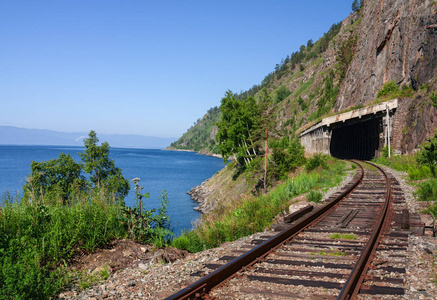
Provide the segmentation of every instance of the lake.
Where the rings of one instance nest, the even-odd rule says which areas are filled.
[[[200,213],[192,209],[197,205],[187,193],[190,189],[202,183],[224,167],[223,159],[200,155],[193,152],[168,151],[149,149],[110,148],[110,156],[115,162],[115,166],[121,168],[124,176],[130,180],[137,177],[141,179],[140,185],[144,187],[143,192],[150,192],[150,198],[144,201],[147,209],[157,208],[160,204],[160,195],[163,190],[167,191],[169,202],[168,211],[176,235],[180,235],[181,231],[190,229],[193,223],[200,217]],[[14,196],[17,191],[22,196],[22,186],[30,172],[30,165],[32,160],[38,161],[44,161],[60,157],[60,153],[69,154],[79,163],[81,157],[76,153],[84,151],[84,147],[52,146],[0,146],[0,195],[9,190]],[[131,190],[124,202],[129,206],[134,206],[135,200],[133,184],[131,182]]]

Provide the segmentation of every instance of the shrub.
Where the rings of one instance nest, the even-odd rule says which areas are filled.
[[[312,158],[308,159],[306,164],[305,166],[307,171],[311,171],[317,168],[318,167],[327,168],[327,158],[328,156],[323,154],[317,153]]]
[[[432,173],[433,177],[436,177],[437,154],[437,132],[436,130],[434,137],[430,138],[430,140],[426,142],[421,145],[421,150],[417,155],[417,161],[419,165],[424,165],[428,166]]]
[[[432,91],[430,95],[430,98],[433,106],[437,108],[437,93],[433,91]]]
[[[280,141],[273,143],[272,147],[273,149],[272,156],[273,164],[271,164],[270,169],[268,173],[275,179],[285,179],[289,173],[293,171],[298,167],[305,163],[304,151],[304,147],[300,143],[298,139],[289,140],[288,137],[283,137]]]
[[[317,202],[318,204],[323,197],[323,196],[322,192],[313,190],[310,190],[306,196],[307,201],[313,202],[317,204]]]
[[[377,96],[378,98],[389,95],[393,95],[397,93],[399,90],[399,88],[396,82],[394,81],[390,81],[386,83],[385,83],[379,91],[378,89]]]
[[[415,193],[415,194],[418,198],[419,201],[437,201],[437,179],[432,179],[427,181],[420,183],[418,189]]]

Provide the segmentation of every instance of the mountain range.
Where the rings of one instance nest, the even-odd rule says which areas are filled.
[[[10,126],[0,126],[0,145],[54,145],[77,146],[83,146],[83,139],[87,137],[89,133],[81,132],[71,133],[37,129],[29,129]],[[128,148],[157,149],[164,149],[173,142],[177,138],[167,138],[147,136],[137,135],[105,134],[101,134],[97,133],[100,142],[108,142],[111,147]]]

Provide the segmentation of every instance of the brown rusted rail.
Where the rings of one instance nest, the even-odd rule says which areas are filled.
[[[391,198],[391,185],[390,180],[386,173],[379,167],[373,164],[368,162],[371,165],[375,167],[380,170],[383,174],[386,180],[386,193],[384,206],[382,211],[379,217],[377,225],[358,260],[350,275],[339,294],[336,300],[352,299],[356,298],[359,291],[360,287],[370,263],[372,255],[374,252],[381,236],[382,230],[386,217]]]
[[[335,206],[339,202],[356,188],[361,182],[364,175],[364,171],[361,165],[357,164],[361,168],[361,173],[358,179],[346,190],[335,199],[319,209],[311,213],[296,224],[290,228],[285,230],[251,250],[249,251],[208,275],[189,286],[183,289],[167,298],[167,300],[178,299],[198,299],[203,297],[215,287],[219,285],[223,282],[235,276],[237,272],[246,267],[252,265],[264,257],[270,252],[295,235],[303,229]]]

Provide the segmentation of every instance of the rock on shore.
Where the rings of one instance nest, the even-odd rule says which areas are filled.
[[[216,203],[209,201],[208,202],[209,198],[213,191],[209,189],[207,183],[211,180],[209,179],[205,180],[202,184],[191,189],[188,193],[193,200],[199,203],[198,207],[194,207],[194,210],[199,211],[203,213],[207,213],[211,211],[216,207]]]

